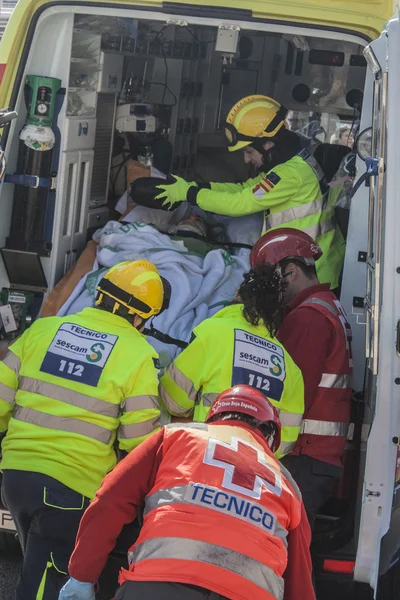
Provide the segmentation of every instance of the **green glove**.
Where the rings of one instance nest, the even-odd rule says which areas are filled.
[[[181,202],[186,201],[187,192],[189,188],[197,184],[194,182],[187,182],[182,178],[178,176],[172,175],[176,181],[174,183],[162,185],[157,186],[157,189],[163,190],[160,194],[155,197],[155,200],[165,200],[161,205],[166,206],[170,211],[174,205]]]

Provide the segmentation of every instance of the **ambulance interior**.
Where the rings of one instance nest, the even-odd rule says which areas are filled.
[[[192,24],[129,17],[127,10],[110,14],[73,14],[73,8],[58,7],[43,13],[33,31],[14,106],[19,115],[7,132],[7,173],[18,173],[21,145],[19,135],[27,119],[30,88],[24,84],[28,75],[58,79],[61,83],[51,97],[43,96],[45,103],[54,102],[53,130],[55,137],[50,175],[57,173],[57,190],[34,189],[8,183],[2,185],[0,207],[0,234],[3,260],[0,269],[2,287],[26,292],[26,304],[22,299],[16,319],[19,331],[37,316],[44,298],[75,267],[93,233],[111,220],[152,222],[188,250],[203,255],[218,248],[237,259],[236,267],[245,268],[250,246],[261,234],[262,220],[258,217],[232,228],[226,219],[221,223],[209,214],[201,214],[202,222],[191,229],[186,208],[173,218],[174,213],[157,214],[142,207],[130,216],[136,198],[130,198],[129,175],[176,174],[190,181],[243,181],[255,174],[244,164],[242,152],[228,153],[224,135],[224,119],[235,102],[244,96],[259,93],[278,99],[289,111],[288,127],[301,135],[306,147],[321,147],[319,156],[329,180],[340,177],[350,180],[352,173],[344,157],[351,152],[351,144],[339,145],[335,136],[340,126],[348,125],[354,138],[360,122],[366,66],[362,53],[364,44],[344,39],[339,33],[328,38],[321,32],[310,35],[278,32],[277,26],[268,31],[248,29]],[[351,543],[354,529],[357,482],[361,451],[362,402],[354,402],[354,436],[349,440],[344,478],[317,523],[314,539],[316,545],[323,540],[325,554]],[[347,232],[350,192],[341,194],[337,212],[343,232]],[[28,196],[18,197],[19,211],[16,207],[18,189],[30,190],[34,211],[25,210]],[[92,258],[73,280],[77,285],[92,268]],[[363,335],[359,335],[355,353],[364,354]],[[16,332],[7,333],[3,328],[1,334],[4,341],[12,339]],[[2,305],[13,301],[3,289]],[[140,229],[131,225],[130,234],[134,237]],[[60,296],[52,307],[60,308]],[[137,161],[129,172],[130,159]],[[173,219],[161,227],[163,218]],[[355,390],[362,398],[362,385]]]

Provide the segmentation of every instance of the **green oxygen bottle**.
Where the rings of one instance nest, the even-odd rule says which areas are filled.
[[[26,122],[21,132],[17,165],[17,174],[21,176],[21,182],[16,183],[15,188],[10,235],[7,239],[6,246],[11,249],[36,252],[42,256],[49,256],[51,249],[51,235],[46,230],[46,219],[50,189],[46,182],[51,181],[53,153],[55,141],[55,136],[52,128],[57,94],[61,87],[61,80],[55,78],[33,75],[27,75],[25,92],[28,92],[28,112]]]

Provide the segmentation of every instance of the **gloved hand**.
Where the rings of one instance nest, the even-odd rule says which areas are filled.
[[[166,184],[157,186],[157,189],[163,190],[160,194],[155,197],[155,200],[165,200],[162,204],[163,206],[167,206],[170,211],[174,204],[186,201],[187,192],[190,187],[198,185],[194,182],[187,182],[182,178],[178,176],[173,175],[171,176],[175,179],[175,183]]]
[[[63,587],[60,592],[59,596],[59,600],[95,600],[94,586],[92,583],[88,583],[80,582],[71,577]]]

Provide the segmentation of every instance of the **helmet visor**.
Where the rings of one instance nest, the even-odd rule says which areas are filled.
[[[236,128],[232,125],[228,123],[225,123],[225,131],[224,129],[226,140],[227,138],[228,145],[231,146],[235,145],[235,143],[237,132]]]
[[[258,139],[253,136],[249,136],[239,133],[233,125],[229,123],[225,123],[225,136],[227,140],[229,147],[234,147],[240,142],[245,142],[250,143]]]
[[[168,280],[163,277],[160,274],[160,278],[162,282],[163,286],[163,302],[160,310],[158,314],[160,314],[164,311],[169,308],[171,296],[171,285]]]
[[[171,295],[171,285],[166,279],[160,276],[163,287],[163,301],[161,307],[158,309],[153,307],[120,288],[107,279],[103,278],[95,289],[99,294],[103,294],[102,303],[112,307],[116,302],[126,307],[129,312],[138,314],[146,319],[150,317],[161,313],[169,307]]]

